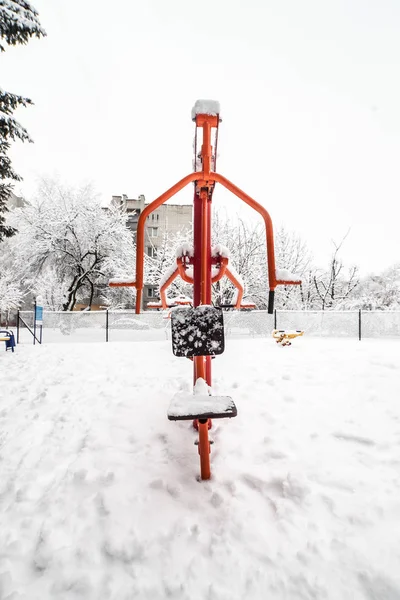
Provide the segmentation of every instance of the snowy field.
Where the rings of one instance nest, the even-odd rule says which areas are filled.
[[[213,361],[215,393],[231,395],[238,406],[238,418],[213,423],[212,481],[198,482],[199,467],[191,424],[169,422],[166,417],[169,402],[175,391],[191,389],[191,362],[171,356],[170,342],[19,345],[15,353],[0,351],[0,600],[86,599],[91,600],[254,600],[267,599],[396,600],[400,599],[400,340],[311,339],[304,336],[285,349],[271,339],[228,339],[225,354]]]

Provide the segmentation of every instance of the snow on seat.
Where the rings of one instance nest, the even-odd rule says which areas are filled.
[[[276,269],[276,277],[277,283],[282,284],[282,283],[293,284],[301,284],[302,282],[301,278],[298,276],[290,272],[289,270],[285,269]]]
[[[169,420],[179,420],[230,418],[237,416],[237,409],[232,399],[228,396],[211,396],[207,394],[194,394],[181,392],[176,394],[172,399],[167,414]]]

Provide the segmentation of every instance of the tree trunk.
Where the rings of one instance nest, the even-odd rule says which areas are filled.
[[[89,303],[90,310],[93,302],[94,292],[94,286],[91,280],[87,279],[88,282],[90,286],[90,290]]]

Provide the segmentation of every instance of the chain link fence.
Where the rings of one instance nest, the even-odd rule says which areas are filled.
[[[304,330],[307,336],[322,337],[346,337],[356,339],[385,337],[400,338],[400,311],[276,311],[272,316],[265,311],[224,311],[225,337],[230,338],[257,337],[269,337],[273,329]],[[167,311],[144,312],[138,315],[132,310],[117,311],[43,312],[42,339],[44,343],[133,341],[162,341],[170,338],[170,319]],[[32,343],[34,327],[34,311],[20,311],[19,315],[18,338],[20,343]]]
[[[277,329],[297,329],[304,330],[308,336],[329,337],[350,337],[355,338],[359,337],[360,331],[360,311],[277,311],[276,318]]]

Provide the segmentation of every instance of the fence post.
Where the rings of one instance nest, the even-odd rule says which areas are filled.
[[[35,346],[36,338],[36,300],[35,298],[34,305],[34,316],[33,333],[34,331],[33,339],[33,343]]]
[[[20,311],[18,308],[17,313],[17,344],[19,344],[20,334]]]
[[[109,340],[108,334],[109,320],[108,309],[106,309],[106,342],[110,341]]]
[[[278,310],[274,309],[274,329],[277,329],[277,311]]]
[[[362,324],[361,313],[361,309],[359,309],[359,337],[359,341],[361,341],[362,333]]]

